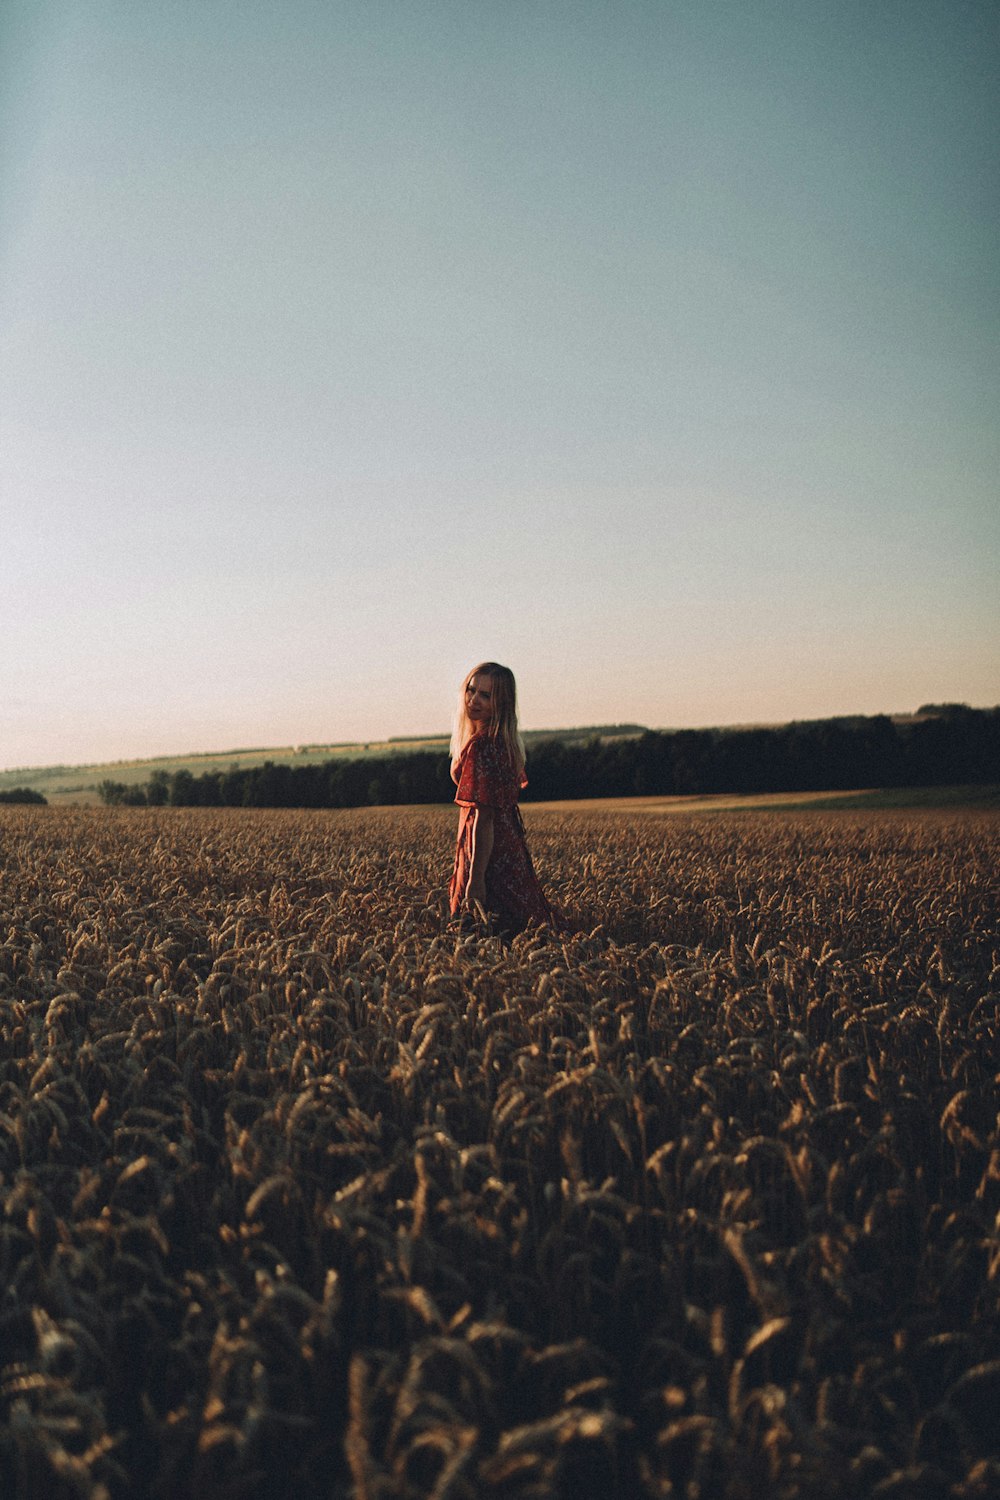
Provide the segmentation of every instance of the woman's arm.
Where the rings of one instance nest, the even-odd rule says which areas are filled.
[[[485,873],[492,853],[494,841],[494,815],[492,806],[477,806],[474,813],[472,862],[465,897],[465,903],[469,908],[476,902],[486,906]]]

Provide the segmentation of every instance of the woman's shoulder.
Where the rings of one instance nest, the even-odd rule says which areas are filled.
[[[462,749],[457,768],[459,775],[467,768],[471,771],[505,781],[510,780],[516,783],[517,777],[507,749],[501,740],[487,734],[480,734],[472,737]]]
[[[491,735],[485,733],[472,736],[463,749],[462,755],[480,763],[499,768],[506,767],[509,759],[506,749],[501,740]]]

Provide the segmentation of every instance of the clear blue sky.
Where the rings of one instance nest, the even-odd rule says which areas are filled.
[[[486,655],[515,668],[526,728],[628,720],[667,727],[912,709],[929,700],[1000,701],[998,109],[999,9],[987,0],[606,0],[271,0],[9,0],[0,15],[0,767],[411,733],[445,728],[462,671]]]

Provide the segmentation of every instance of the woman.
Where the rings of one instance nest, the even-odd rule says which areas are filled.
[[[451,745],[451,776],[457,787],[455,800],[461,809],[454,868],[450,885],[451,914],[481,909],[506,933],[521,931],[530,921],[561,925],[544,893],[533,868],[518,807],[519,790],[526,785],[523,744],[517,728],[516,687],[512,671],[492,661],[475,666],[463,682]]]

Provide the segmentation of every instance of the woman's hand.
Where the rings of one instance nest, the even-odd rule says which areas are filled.
[[[494,820],[492,807],[476,806],[473,830],[473,848],[470,872],[463,903],[465,909],[474,914],[478,912],[486,919],[486,889],[485,880],[486,870],[492,853],[494,837]]]

